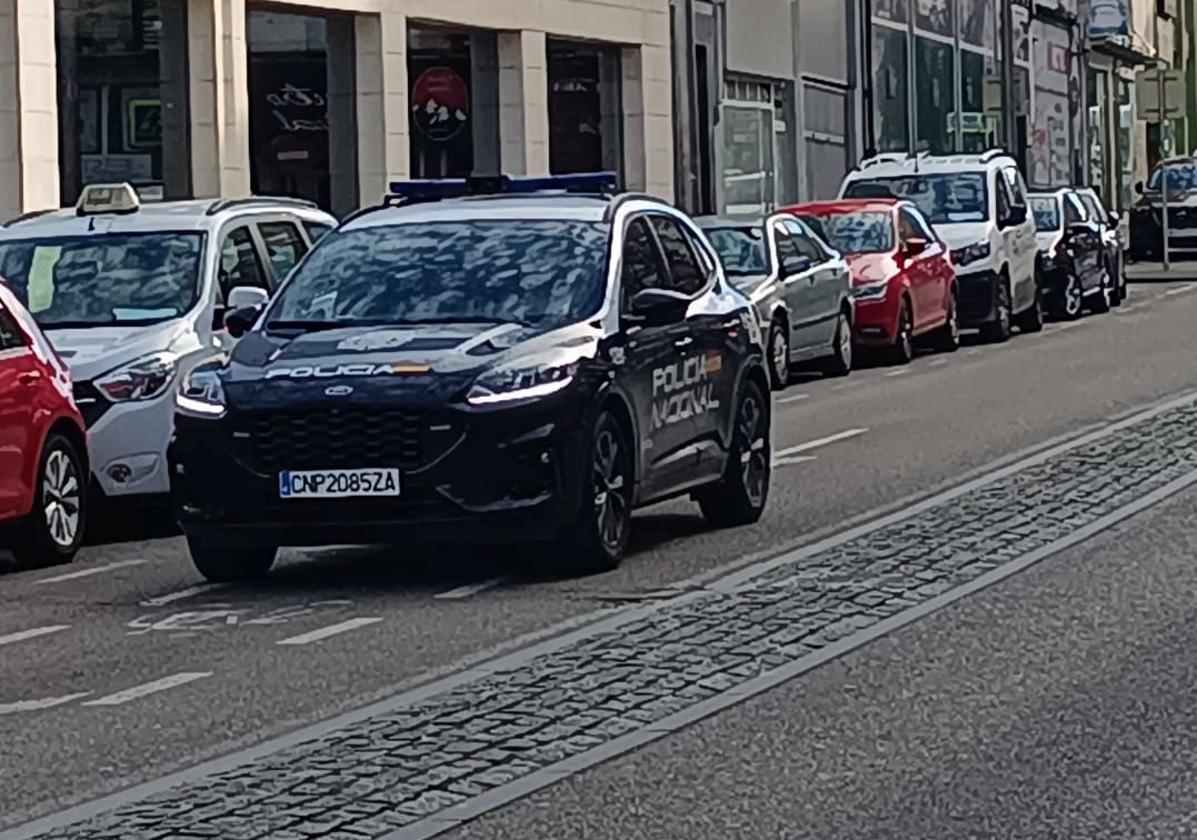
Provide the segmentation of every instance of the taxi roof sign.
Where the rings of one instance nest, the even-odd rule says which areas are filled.
[[[84,186],[76,207],[77,216],[117,213],[123,214],[136,212],[140,206],[140,201],[137,193],[133,186],[127,183],[118,184],[91,184]]]

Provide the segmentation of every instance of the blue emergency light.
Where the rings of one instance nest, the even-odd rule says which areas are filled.
[[[389,199],[405,203],[484,195],[506,195],[552,192],[584,193],[605,195],[618,192],[618,175],[613,172],[598,172],[543,177],[477,176],[455,179],[394,181],[389,184]]]

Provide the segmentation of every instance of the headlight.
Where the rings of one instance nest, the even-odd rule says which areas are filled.
[[[972,244],[962,248],[953,250],[951,254],[952,260],[955,265],[961,267],[989,257],[991,253],[991,246],[989,242],[985,241]]]
[[[854,287],[852,291],[854,298],[858,300],[877,300],[882,299],[886,296],[888,288],[888,282],[884,281],[862,284]]]
[[[163,393],[174,379],[177,367],[177,356],[166,351],[141,358],[114,370],[96,379],[95,384],[107,398],[115,402],[139,401],[152,399]]]
[[[216,370],[210,367],[193,370],[182,382],[176,396],[176,407],[180,413],[194,417],[209,419],[215,419],[225,415],[226,407],[223,385]]]
[[[579,364],[576,360],[565,364],[542,364],[526,363],[495,368],[480,375],[471,388],[467,396],[467,403],[476,406],[488,406],[544,397],[562,390],[572,382],[577,372]]]

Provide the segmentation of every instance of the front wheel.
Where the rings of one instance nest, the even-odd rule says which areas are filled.
[[[53,432],[47,439],[40,461],[33,508],[28,518],[22,523],[12,550],[18,566],[28,568],[70,562],[81,545],[86,524],[87,502],[86,484],[87,474],[83,455],[70,439]]]
[[[890,355],[894,363],[899,365],[909,363],[914,355],[914,326],[913,315],[909,300],[903,298],[898,317],[897,329],[894,341],[890,349]]]
[[[732,443],[723,477],[718,483],[695,494],[703,515],[715,527],[731,527],[755,523],[762,515],[767,501],[771,474],[770,414],[767,396],[755,382],[747,381],[737,407]]]
[[[267,575],[274,562],[278,550],[272,546],[240,546],[225,544],[209,539],[189,536],[187,540],[193,565],[207,581],[223,583],[257,579]]]
[[[1100,287],[1097,293],[1092,296],[1092,302],[1089,307],[1093,313],[1102,314],[1109,312],[1112,304],[1112,280],[1108,272],[1103,269]]]
[[[944,324],[936,330],[933,340],[934,348],[942,352],[955,352],[960,346],[960,334],[956,293],[952,292],[949,297],[948,313]]]
[[[1065,277],[1063,287],[1057,294],[1053,304],[1053,313],[1057,318],[1070,321],[1079,318],[1083,310],[1083,290],[1079,279],[1071,273]]]
[[[1009,285],[1004,277],[999,277],[995,297],[995,318],[981,328],[982,339],[990,343],[1002,343],[1010,339],[1012,324],[1012,316]]]
[[[588,479],[582,483],[579,515],[573,527],[568,529],[557,541],[556,550],[573,571],[585,574],[609,571],[618,567],[627,548],[631,527],[633,472],[632,450],[622,426],[610,411],[602,410],[594,425],[587,464]]]
[[[836,377],[845,376],[851,372],[853,363],[853,350],[851,322],[847,313],[841,309],[838,317],[832,355],[824,366],[824,371],[827,375]]]
[[[770,366],[770,376],[772,387],[778,390],[782,389],[789,383],[790,375],[790,348],[787,325],[783,318],[777,317],[772,322],[769,333],[768,342]]]

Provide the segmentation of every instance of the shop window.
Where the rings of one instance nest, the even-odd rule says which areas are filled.
[[[874,126],[876,150],[880,152],[909,149],[909,111],[907,67],[907,32],[876,26],[873,35],[874,101]]]
[[[550,169],[553,174],[579,172],[622,171],[622,116],[620,54],[617,48],[550,38],[547,43],[548,111],[550,130]]]
[[[995,7],[993,0],[960,0],[960,17],[959,24],[961,41],[966,44],[993,49],[996,44]]]
[[[275,278],[279,281],[284,279],[306,251],[307,247],[296,226],[291,223],[280,222],[276,223],[261,223],[258,227],[268,258],[271,262]]]
[[[410,155],[412,178],[447,178],[468,176],[475,171],[474,56],[479,47],[470,33],[412,26],[408,32],[408,61],[410,124]],[[488,88],[497,104],[497,52],[492,56],[496,66],[485,68],[494,81]],[[497,149],[493,149],[493,164],[479,169],[497,169]],[[497,144],[497,109],[494,140]]]
[[[998,135],[998,121],[996,115],[987,113],[985,109],[985,89],[987,74],[986,66],[988,58],[985,54],[963,49],[960,54],[961,69],[962,135],[962,150],[966,152],[980,152],[1002,145]]]
[[[953,151],[955,147],[954,102],[954,47],[950,44],[919,37],[916,41],[916,72],[917,88],[916,93],[918,141],[917,148],[935,154]]]
[[[723,134],[723,208],[726,213],[766,213],[775,205],[775,140],[773,123],[775,98],[773,85],[743,80],[729,80],[725,87],[725,103],[722,110]]]
[[[186,8],[185,0],[136,0],[115,4],[101,0],[54,0],[57,49],[59,151],[61,200],[64,205],[74,205],[84,184],[125,180],[136,185],[145,197],[185,198],[191,194],[190,174]]]
[[[921,30],[944,36],[954,36],[954,17],[953,12],[956,0],[918,0],[915,4],[915,27]]]
[[[356,108],[353,79],[354,67],[354,28],[352,16],[332,14],[320,15],[293,14],[255,9],[248,12],[251,163],[251,186],[256,194],[304,197],[335,213],[346,214],[357,207]]]

